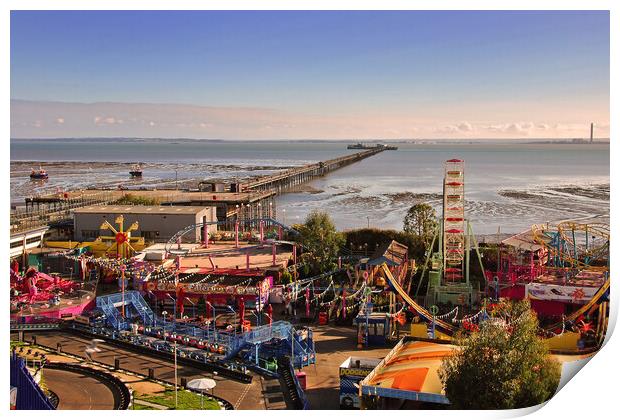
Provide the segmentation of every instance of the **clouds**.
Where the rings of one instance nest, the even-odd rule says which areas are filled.
[[[336,115],[327,111],[312,114],[255,107],[224,107],[175,104],[129,103],[100,102],[96,103],[77,103],[11,100],[11,136],[16,138],[77,137],[153,137],[176,138],[251,139],[385,139],[490,138],[503,139],[508,138],[589,137],[589,122],[545,121],[478,121],[463,119],[448,120],[447,112],[428,112],[432,117],[406,112],[341,112]],[[600,120],[596,125],[596,137],[607,137],[609,132],[609,122]],[[446,120],[439,119],[434,115],[446,115]]]
[[[99,126],[110,125],[118,124],[122,124],[125,122],[121,119],[120,119],[113,117],[109,117],[95,116],[93,119],[94,124]]]

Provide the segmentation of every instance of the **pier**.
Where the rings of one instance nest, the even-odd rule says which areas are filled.
[[[303,184],[315,178],[323,176],[333,171],[372,156],[386,150],[386,147],[380,146],[371,149],[329,160],[303,166],[299,168],[295,168],[272,175],[265,176],[252,181],[241,184],[241,190],[253,190],[257,191],[272,190],[279,193],[295,186]]]
[[[197,191],[162,189],[157,190],[131,189],[92,189],[59,193],[25,199],[26,211],[11,211],[11,234],[22,232],[48,225],[52,225],[71,219],[73,210],[88,206],[114,204],[124,196],[130,194],[153,200],[162,205],[216,206],[218,220],[227,221],[236,218],[276,218],[276,209],[273,201],[273,197],[291,188],[305,183],[348,165],[358,162],[388,149],[384,145],[352,154],[283,171],[276,174],[263,176],[238,184],[231,184],[228,191]]]

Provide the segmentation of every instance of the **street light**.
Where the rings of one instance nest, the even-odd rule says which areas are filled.
[[[174,347],[173,345],[174,353],[174,365],[175,387],[175,408],[177,407],[178,403],[178,388],[177,384],[178,382],[177,377],[178,379],[177,370],[177,344],[175,339],[174,342]],[[162,316],[164,317],[163,330],[163,338],[166,342],[165,329],[166,315],[169,313],[166,310],[162,311]]]
[[[369,222],[369,216],[367,216],[367,227],[369,228],[370,227]]]
[[[209,302],[213,312],[213,321],[214,337],[214,341],[217,341],[217,334],[216,315],[216,311],[214,306]]]
[[[237,335],[237,331],[236,326],[235,327],[237,315],[235,310],[229,305],[227,305],[227,307],[234,315],[234,321],[233,325],[235,334],[235,336]]]
[[[163,321],[163,338],[165,342],[166,340],[165,331],[166,319],[167,311],[163,310],[165,311],[162,311]]]

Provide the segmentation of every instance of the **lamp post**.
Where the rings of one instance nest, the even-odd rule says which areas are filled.
[[[177,384],[178,382],[177,377],[178,379],[177,370],[177,344],[175,339],[173,348],[174,350],[174,366],[175,388],[175,408],[177,407],[178,403],[178,388]],[[169,313],[166,310],[162,311],[162,316],[164,317],[163,330],[163,335],[164,341],[166,341],[165,330],[166,315]]]
[[[369,222],[369,216],[367,216],[367,228],[369,228],[370,227]]]
[[[212,378],[214,381],[215,379],[215,378],[218,374],[218,372],[217,371],[213,371]],[[214,394],[213,388],[211,388],[211,389],[211,395],[213,398]]]
[[[163,334],[163,340],[166,341],[165,331],[166,315],[168,314],[166,310],[162,311],[163,321],[163,331],[162,336]]]
[[[174,344],[174,367],[175,387],[175,409],[177,408],[178,404],[178,384],[177,363],[177,343],[175,339]]]
[[[213,316],[213,320],[212,321],[213,325],[213,329],[214,335],[213,337],[214,341],[217,341],[216,319],[216,313],[215,308],[211,302],[205,300],[207,304],[211,307]]]
[[[227,307],[234,315],[233,324],[235,337],[237,334],[237,330],[235,325],[236,323],[237,315],[235,310],[229,305],[227,305]]]

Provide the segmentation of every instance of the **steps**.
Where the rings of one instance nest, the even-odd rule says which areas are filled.
[[[96,306],[106,315],[108,324],[119,330],[128,329],[128,323],[122,317],[121,313],[118,308],[124,305],[128,311],[132,308],[140,317],[145,325],[153,325],[155,321],[155,316],[151,309],[141,296],[139,292],[135,291],[128,291],[123,294],[119,293],[97,297],[96,302]]]

